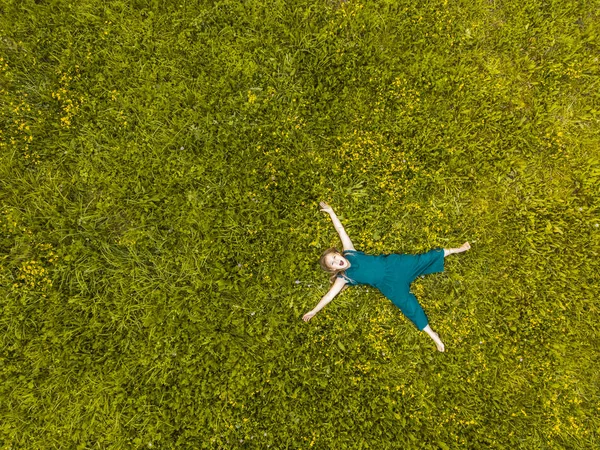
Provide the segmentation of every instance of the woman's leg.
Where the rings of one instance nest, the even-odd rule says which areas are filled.
[[[424,311],[413,293],[410,292],[408,286],[406,286],[406,290],[402,294],[390,296],[391,300],[416,327],[419,330],[425,331],[434,341],[439,352],[444,352],[445,348],[437,333],[433,332],[428,324],[428,320]]]
[[[438,334],[431,329],[429,325],[422,329],[432,338],[436,345],[438,351],[443,352],[445,351],[445,347],[443,343],[440,339]]]
[[[408,320],[409,319],[419,331],[423,329],[428,325],[428,319],[423,309],[414,295],[410,292],[408,284],[401,292],[395,292],[391,295],[389,297],[394,305],[398,307]]]
[[[464,252],[470,249],[470,244],[466,241],[461,247],[457,248],[448,249],[444,249],[444,257],[445,257],[451,254]]]

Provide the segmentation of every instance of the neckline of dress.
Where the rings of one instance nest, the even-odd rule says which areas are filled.
[[[356,267],[357,269],[359,266],[359,264],[357,260],[353,258],[353,261],[351,261],[351,266],[344,270],[349,270]],[[346,256],[353,255],[355,255],[356,250],[347,250],[347,251],[342,252],[346,254]]]

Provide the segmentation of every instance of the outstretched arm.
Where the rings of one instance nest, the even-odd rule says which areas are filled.
[[[320,202],[321,211],[327,212],[330,216],[335,228],[338,233],[343,245],[343,250],[355,250],[353,245],[344,228],[333,210],[329,205],[324,202]]]
[[[347,281],[341,278],[337,278],[333,285],[328,292],[317,305],[313,310],[303,316],[303,321],[308,321],[319,311],[335,297],[341,290]]]

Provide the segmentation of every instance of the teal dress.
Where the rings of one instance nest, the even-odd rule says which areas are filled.
[[[435,249],[422,254],[408,254],[368,255],[361,251],[349,250],[343,252],[344,257],[350,261],[351,266],[345,271],[345,275],[340,274],[337,278],[343,278],[351,285],[366,284],[376,288],[396,305],[408,319],[412,321],[420,331],[428,325],[428,318],[414,295],[410,291],[410,285],[418,276],[438,272],[444,272],[444,249]]]

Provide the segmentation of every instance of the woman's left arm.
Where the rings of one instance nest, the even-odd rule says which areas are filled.
[[[331,207],[324,202],[321,202],[322,211],[327,212],[330,216],[335,228],[338,233],[343,245],[344,250],[355,250],[355,249],[352,243],[343,226],[337,217],[337,216]]]

